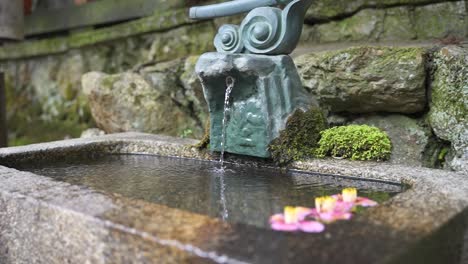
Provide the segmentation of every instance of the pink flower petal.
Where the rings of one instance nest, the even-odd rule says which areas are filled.
[[[357,199],[354,204],[354,205],[358,206],[369,207],[377,206],[378,204],[378,203],[368,198],[364,197],[357,197]],[[341,194],[336,194],[331,196],[331,197],[335,199],[340,203],[346,203],[344,202]]]
[[[352,217],[352,213],[348,212],[338,212],[340,213],[335,213],[334,216],[333,216],[335,220],[350,220]]]
[[[299,220],[303,220],[304,219],[311,214],[312,210],[312,209],[304,207],[297,207],[296,209],[297,217]]]
[[[299,228],[297,224],[286,224],[284,220],[284,215],[282,214],[276,214],[270,217],[270,224],[272,229],[278,231],[286,231],[290,232],[293,231],[297,231]]]
[[[363,197],[358,197],[357,202],[356,200],[356,205],[366,207],[370,207],[377,206],[378,204],[378,203],[370,199]]]
[[[287,224],[283,222],[273,222],[271,223],[271,227],[273,230],[280,231],[284,231],[291,232],[299,230],[299,225],[297,224]]]
[[[299,227],[301,231],[309,233],[319,233],[324,231],[326,226],[321,223],[316,221],[303,221],[299,223]]]
[[[320,213],[315,210],[311,213],[311,216],[315,218],[316,220],[328,223],[334,222],[338,220],[347,220],[351,219],[353,213],[344,211],[345,212],[340,211],[324,212],[320,212]]]
[[[284,222],[284,215],[282,214],[276,214],[271,216],[269,221],[270,223],[277,222]]]
[[[319,220],[323,221],[327,223],[335,221],[335,220],[334,216],[332,212],[322,212],[324,213],[319,213],[318,216],[319,216]]]
[[[348,202],[338,201],[336,205],[335,211],[343,212],[343,213],[347,212],[351,212],[352,211],[355,204],[351,202]]]
[[[319,216],[319,214],[317,210],[315,209],[317,208],[312,208],[310,215],[310,216],[314,218],[318,218]]]

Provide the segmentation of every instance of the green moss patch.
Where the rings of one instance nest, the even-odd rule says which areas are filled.
[[[390,159],[392,144],[387,134],[376,127],[372,127],[367,125],[349,125],[345,126],[334,127],[321,132],[321,140],[318,142],[319,146],[316,150],[315,155],[318,157],[323,157],[328,156],[345,158],[353,160],[374,160],[381,161]]]
[[[60,140],[79,137],[82,131],[90,127],[95,127],[86,99],[82,94],[76,96],[71,100],[67,100],[63,98],[58,99],[57,96],[52,95],[44,100],[37,99],[37,95],[32,91],[27,90],[27,87],[22,87],[15,89],[12,76],[7,74],[6,83],[7,107],[7,127],[9,134],[8,146],[17,146],[50,141]]]
[[[46,121],[35,119],[37,120],[31,120],[28,122],[22,122],[19,127],[15,127],[18,132],[10,135],[9,140],[9,146],[18,146],[51,141],[62,140],[68,138],[76,138],[80,136],[81,132],[90,127],[85,124],[78,124],[72,121],[65,120],[61,121],[53,120],[55,121]]]
[[[304,158],[313,156],[315,150],[318,146],[318,142],[320,138],[320,132],[327,128],[327,122],[321,110],[317,108],[313,108],[305,112],[301,110],[296,110],[294,114],[288,119],[285,130],[282,131],[277,139],[273,140],[269,147],[269,150],[274,161],[281,166],[287,165],[290,162],[304,159]]]
[[[210,143],[210,124],[211,124],[210,120],[206,120],[208,121],[205,124],[205,132],[203,137],[194,147],[200,150],[207,149]]]

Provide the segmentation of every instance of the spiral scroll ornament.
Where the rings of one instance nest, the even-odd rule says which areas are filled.
[[[214,40],[214,44],[218,52],[233,53],[240,53],[244,50],[244,46],[240,36],[239,26],[227,24],[222,26],[219,30]]]
[[[258,7],[250,11],[240,26],[234,25],[223,25],[219,30],[214,42],[216,48],[218,52],[231,53],[248,53],[270,55],[289,54],[294,50],[299,41],[302,30],[304,17],[308,8],[311,4],[313,0],[271,0],[271,3],[282,4],[286,4],[283,10],[275,7]],[[231,1],[232,5],[239,4],[241,0]],[[215,10],[203,9],[209,13],[221,10]],[[192,15],[196,17],[197,13],[195,9]],[[242,0],[243,2],[250,3],[249,0]],[[224,12],[233,13],[228,10]],[[219,9],[223,5],[218,5]]]
[[[247,50],[256,54],[264,54],[269,52],[267,51],[276,45],[280,38],[283,25],[282,24],[282,10],[278,8],[264,7],[257,8],[250,12],[242,22],[240,30],[243,43]]]

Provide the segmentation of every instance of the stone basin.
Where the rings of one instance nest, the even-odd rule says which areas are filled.
[[[391,198],[379,206],[368,210],[349,221],[328,225],[326,231],[320,234],[280,233],[246,224],[225,222],[219,219],[94,189],[84,186],[55,181],[50,178],[10,168],[18,164],[42,160],[59,160],[82,153],[145,154],[209,160],[214,159],[209,153],[201,152],[191,147],[197,141],[137,133],[124,133],[84,139],[76,139],[19,147],[0,149],[0,175],[0,263],[356,263],[465,263],[468,259],[468,186],[467,175],[447,171],[370,162],[353,162],[335,159],[306,161],[293,164],[294,169],[409,185],[407,190]],[[246,161],[239,158],[238,162],[265,165],[263,161]]]

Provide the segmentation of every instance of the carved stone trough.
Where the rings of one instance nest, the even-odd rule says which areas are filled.
[[[161,136],[133,133],[127,133],[84,139],[75,139],[27,146],[0,149],[0,182],[0,263],[7,263],[312,263],[467,263],[467,228],[468,186],[467,175],[445,171],[368,162],[352,162],[341,160],[314,160],[293,164],[296,169],[408,184],[410,188],[377,207],[371,209],[349,221],[330,225],[325,232],[320,234],[280,233],[243,224],[231,224],[209,217],[96,190],[83,186],[73,185],[30,173],[13,169],[17,164],[40,160],[62,160],[69,156],[86,153],[139,154],[171,156],[199,159],[210,159],[209,154],[188,147],[196,141]]]

